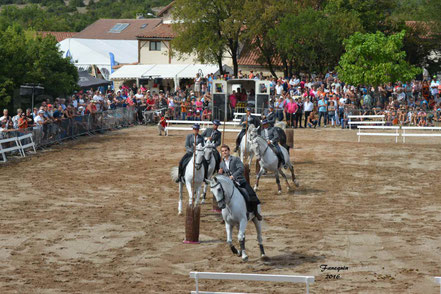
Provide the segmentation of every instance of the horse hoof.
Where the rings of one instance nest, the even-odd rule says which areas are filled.
[[[248,260],[248,256],[244,256],[246,257],[242,257],[242,260],[245,262],[249,261]]]
[[[258,186],[255,185],[254,188],[255,191],[258,191]]]
[[[294,181],[296,187],[299,187],[299,182],[298,181]]]
[[[282,192],[280,189],[277,194],[280,195]]]
[[[202,199],[201,204],[205,204],[205,199]]]
[[[178,215],[181,216],[182,214],[181,210],[179,213],[178,211]]]

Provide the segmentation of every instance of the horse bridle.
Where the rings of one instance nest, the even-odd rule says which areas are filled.
[[[259,154],[259,155],[261,158],[264,157],[264,156],[267,151],[269,147],[269,144],[267,144],[267,146],[264,151],[262,155]],[[261,136],[259,136],[257,137],[253,140],[253,141],[257,139],[259,137]],[[256,144],[259,146],[258,142],[256,140]],[[263,139],[262,136],[261,138]],[[260,152],[260,147],[259,150]]]
[[[217,187],[219,184],[222,191],[222,194],[223,198],[219,200],[217,200],[217,203],[219,203],[225,200],[225,190],[224,189],[220,182],[219,180],[216,185],[212,186],[209,187],[213,189],[216,187]],[[229,196],[230,201],[228,203],[225,201],[226,205],[229,205],[234,194],[234,186],[232,192],[232,193],[230,197]]]
[[[196,155],[197,151],[203,151],[201,150],[196,150],[195,154],[194,155],[195,167],[198,171],[200,169],[203,163],[204,157],[203,155],[202,158],[201,162],[197,163],[196,160]]]

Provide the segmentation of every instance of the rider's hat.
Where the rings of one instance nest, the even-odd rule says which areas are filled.
[[[194,124],[192,128],[196,130],[199,130],[200,129],[200,125],[198,124]]]
[[[215,120],[214,119],[213,124],[218,126],[221,125],[221,124],[219,120]]]
[[[247,107],[246,111],[249,112],[247,111],[251,112],[252,111],[250,107]]]
[[[269,104],[269,109],[274,109],[274,108],[273,104]]]
[[[262,125],[268,124],[268,120],[266,119],[265,118],[262,122],[261,121]]]

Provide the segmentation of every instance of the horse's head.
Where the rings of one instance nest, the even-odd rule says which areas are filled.
[[[204,154],[205,160],[207,160],[209,162],[213,153],[215,148],[216,148],[214,143],[210,141],[207,140],[204,147]]]
[[[206,183],[210,185],[210,189],[215,198],[219,208],[223,210],[226,206],[226,197],[224,189],[221,183],[215,175],[211,180],[206,180]]]
[[[204,157],[204,148],[201,143],[196,146],[195,156],[194,154],[195,160],[195,166],[198,171],[201,167],[203,163]]]
[[[253,128],[250,132],[250,140],[252,140],[256,137],[258,136],[258,131],[260,127],[260,126],[257,128]]]
[[[256,136],[251,140],[250,145],[250,150],[255,154],[256,158],[256,160],[260,160],[261,158],[260,150],[259,145],[259,136]]]

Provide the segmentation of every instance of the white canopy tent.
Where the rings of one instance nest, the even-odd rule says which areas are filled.
[[[74,63],[79,69],[87,70],[90,66],[95,65],[98,67],[105,78],[108,80],[111,72],[111,59],[109,53],[114,54],[115,64],[126,64],[133,63],[138,61],[138,40],[110,40],[90,39],[68,38],[58,43],[60,51],[62,51],[64,56],[71,56]]]
[[[154,77],[153,78],[171,79],[174,80],[175,88],[177,88],[180,79],[191,79],[195,77],[197,73],[201,73],[202,75],[213,74],[217,73],[219,68],[218,65],[204,64],[158,64],[154,65],[125,65],[110,75],[110,80],[138,79]]]

